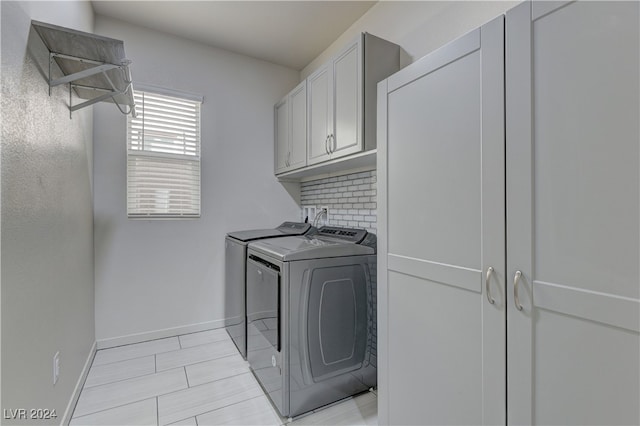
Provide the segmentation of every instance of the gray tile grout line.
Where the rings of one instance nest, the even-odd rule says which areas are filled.
[[[248,371],[239,374],[215,380],[208,382],[202,383],[198,385],[161,394],[155,396],[157,399],[161,396],[165,396],[180,392],[189,389],[193,389],[216,382],[222,380],[233,378],[237,377],[243,374],[252,374]],[[107,408],[93,412],[84,414],[78,417],[79,418],[117,408],[119,408],[139,402],[147,400],[153,397],[148,397],[123,404],[116,406]],[[170,370],[176,370],[183,367],[178,367]],[[170,371],[169,369],[164,371]],[[260,387],[260,390],[264,393]],[[232,403],[228,405],[233,405]],[[254,397],[249,399],[256,398]]]
[[[75,417],[72,419],[79,419],[92,415],[118,408],[121,408],[130,405],[144,401],[149,400],[153,398],[157,398],[157,396],[152,396],[150,397],[134,401],[124,404],[108,408],[85,414],[81,416]],[[169,393],[172,393],[177,391],[173,391]],[[162,395],[166,395],[168,394],[164,394]]]
[[[155,341],[164,340],[168,340],[179,336],[167,336],[169,337],[164,337],[153,339],[146,340],[139,342],[135,343],[131,343],[113,346],[108,348],[99,349],[96,351],[100,351],[114,349],[123,347],[128,346],[140,344]]]
[[[149,376],[150,376],[157,373],[153,372],[151,373],[147,373],[139,375],[128,377],[121,379],[103,383],[96,385],[86,387],[86,386],[82,388],[83,392],[86,389],[92,389],[111,384],[139,378]],[[171,371],[169,370],[165,370],[162,372],[167,371]]]
[[[235,355],[236,354],[227,354],[229,355],[218,356],[212,357],[214,358],[209,358],[195,362],[186,363],[182,364],[179,364],[170,368],[166,368],[160,371],[161,372],[175,369],[180,368],[186,366],[195,365],[207,362],[209,362],[224,358]]]
[[[187,387],[190,388],[191,388],[190,384],[189,383],[188,375],[186,370],[186,366],[187,365],[183,366],[183,371],[184,369],[185,376],[187,383]]]
[[[136,376],[129,377],[104,383],[97,385],[87,387],[83,386],[82,390],[87,389],[91,389],[110,384],[143,377],[178,369],[183,367],[201,364],[229,357],[236,356],[236,354],[231,354],[220,357],[183,365],[159,371],[157,371],[157,364],[156,364],[154,373],[148,373]],[[243,373],[239,373],[234,375],[226,377],[224,378],[233,377]],[[210,382],[216,381],[222,379],[217,379]],[[237,356],[241,356],[238,353]],[[211,383],[209,382],[203,382],[206,383]]]
[[[179,337],[208,332],[215,330],[225,330],[222,326],[221,328],[212,329],[195,332],[182,334],[174,336],[165,337],[154,339],[146,340],[139,342],[120,345],[115,346],[101,349],[97,349],[96,353],[103,351],[109,351],[109,350],[121,348],[129,346],[138,345],[150,342],[164,340],[169,340],[177,337],[180,346],[180,341]],[[203,344],[209,343],[213,343],[211,342],[206,342]],[[223,341],[226,339],[222,339],[219,341]],[[192,346],[198,346],[197,344]]]
[[[210,413],[229,407],[248,401],[262,397],[266,397],[263,390],[263,394],[249,398],[245,399],[222,406],[215,409],[203,412],[186,418],[181,420],[177,420],[180,421],[185,420],[193,416],[196,420],[196,425],[197,423],[197,416],[201,416]],[[267,403],[271,404],[269,401]]]
[[[92,369],[94,367],[100,367],[108,365],[116,364],[116,363],[134,360],[134,359],[138,359],[151,356],[153,355],[167,353],[176,351],[181,349],[172,349],[168,351],[156,352],[155,352],[140,356],[137,356],[120,360],[96,365],[92,365]]]
[[[156,341],[173,339],[174,337],[179,339],[180,336],[184,336],[208,332],[215,330],[224,330],[224,327],[217,328],[187,333],[182,334],[174,336],[162,337],[154,339],[145,340],[140,342],[118,345],[111,347],[107,348],[99,349],[95,352],[106,351],[112,349],[120,348],[128,346],[141,344]]]
[[[153,398],[152,396],[145,398],[136,400],[123,404],[103,409],[93,412],[84,414],[78,417],[83,417],[94,414],[117,408],[123,407],[131,404],[144,401]],[[111,383],[118,383],[143,377],[150,376],[156,373],[150,373],[145,375],[121,380],[117,381]],[[157,395],[155,397],[163,396],[183,390],[188,389],[188,387],[186,388],[173,391]],[[168,370],[162,371],[161,373],[167,371],[176,370],[181,367],[179,367]],[[103,386],[111,384],[109,383],[102,385],[98,386]],[[93,388],[98,387],[97,385]]]
[[[232,378],[245,374],[251,374],[251,371],[247,371],[235,374],[225,377],[209,381],[201,383],[192,387],[189,388],[193,388],[207,384],[208,384],[222,380],[224,380]],[[177,392],[179,391],[174,391]]]
[[[109,362],[96,365],[92,364],[91,368],[95,367],[99,367],[132,360],[147,357],[153,355],[161,354],[165,354],[171,352],[177,352],[177,351],[190,349],[194,347],[202,346],[215,343],[225,342],[226,340],[224,339],[219,341],[207,342],[191,346],[185,348],[173,349],[166,351],[156,352],[140,356],[137,356],[116,361]],[[179,337],[178,335],[173,337]],[[228,341],[233,342],[229,339]],[[103,350],[108,350],[107,348]],[[178,341],[180,346],[179,339]]]
[[[212,410],[190,416],[176,421],[171,423],[171,424],[185,420],[190,419],[188,418],[194,417],[196,421],[196,424],[198,424],[197,420],[197,416],[212,412],[244,402],[254,399],[259,398],[263,396],[266,397],[266,395],[261,387],[262,394],[260,395],[245,399],[222,406]],[[206,382],[192,387],[186,388],[189,389],[194,389],[200,386],[212,383],[219,380],[223,380],[223,379],[219,379],[211,382]],[[169,393],[161,395],[164,396],[169,395],[180,392],[186,390],[181,388],[181,390],[173,391]],[[249,372],[245,373],[242,373],[232,376],[225,378],[226,379],[239,376],[239,375],[244,374],[251,373]],[[128,403],[124,405],[129,405]],[[186,369],[185,374],[186,376]]]
[[[228,407],[257,398],[262,397],[262,396],[267,397],[264,391],[256,381],[256,384],[261,393],[261,395],[256,396],[245,399],[222,406],[212,410],[190,416],[181,420],[185,420],[191,417],[196,417],[196,423],[197,421],[197,416],[207,413],[215,411]],[[243,374],[250,374],[253,378],[253,376],[249,370],[248,372],[242,373],[222,379],[211,381],[213,382],[208,382],[197,385],[187,389],[194,389],[198,387],[206,385],[217,381],[237,377]],[[184,389],[175,391],[165,395],[170,395],[171,393],[175,393],[186,390]]]

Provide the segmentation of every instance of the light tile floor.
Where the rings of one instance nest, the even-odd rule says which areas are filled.
[[[251,373],[247,362],[242,359],[224,328],[102,350],[97,352],[74,412],[70,425],[282,425],[288,423],[287,419],[280,417]],[[345,400],[296,419],[289,425],[377,425],[377,396],[369,392]]]

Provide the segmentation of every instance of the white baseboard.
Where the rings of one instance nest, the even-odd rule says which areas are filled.
[[[97,340],[97,349],[103,349],[130,344],[170,337],[224,327],[230,321],[224,320],[217,320],[177,327],[132,334],[123,336]]]
[[[74,410],[85,382],[97,350],[97,343],[98,342],[94,341],[86,360],[84,367],[78,380],[75,387],[60,424],[63,426],[69,425]]]

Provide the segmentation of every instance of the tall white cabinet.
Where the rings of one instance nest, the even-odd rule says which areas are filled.
[[[378,212],[379,246],[379,326],[381,342],[379,352],[379,418],[394,424],[449,424],[505,423],[505,309],[504,124],[504,18],[500,17],[393,75],[379,86]]]
[[[569,424],[640,424],[640,226],[640,130],[640,64],[639,2],[590,2],[562,3],[535,2],[515,8],[507,14],[507,100],[507,177],[508,371],[508,423]],[[516,273],[520,272],[517,289],[518,301],[514,300]]]
[[[379,421],[383,424],[640,424],[640,169],[639,4],[635,2],[525,2],[491,22],[436,51],[380,83],[378,95],[379,363]]]

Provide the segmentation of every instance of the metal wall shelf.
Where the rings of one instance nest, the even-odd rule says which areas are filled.
[[[124,45],[122,41],[32,20],[31,25],[49,51],[49,59],[48,82],[51,95],[51,88],[63,84],[69,84],[70,101],[69,105],[70,113],[98,102],[107,101],[115,103],[122,113],[136,115],[131,76],[129,66],[131,62],[125,57]],[[87,100],[77,105],[72,104],[72,89],[78,97]],[[54,66],[58,67],[63,76],[57,78],[53,77]]]

